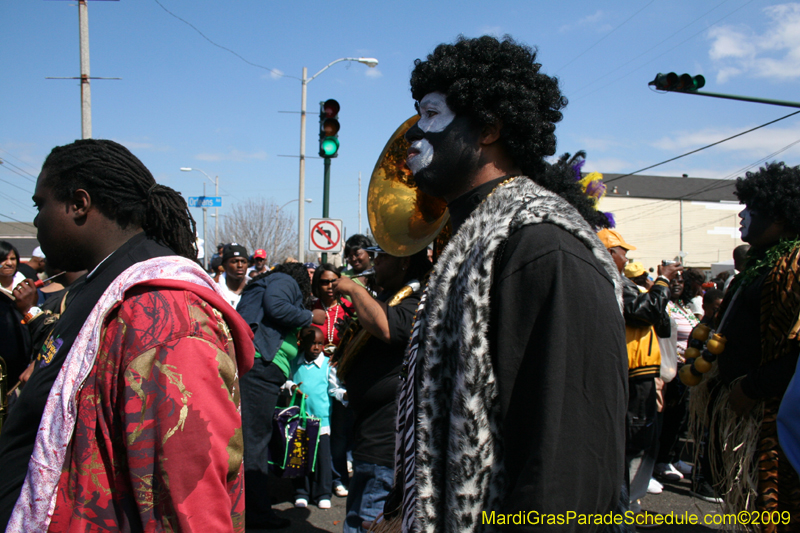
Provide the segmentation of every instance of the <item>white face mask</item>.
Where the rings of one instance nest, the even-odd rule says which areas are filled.
[[[447,128],[454,119],[456,114],[447,106],[445,95],[440,92],[434,92],[426,95],[421,100],[419,108],[420,118],[417,125],[424,132],[440,132]],[[432,146],[425,138],[413,142],[411,147],[420,152],[408,162],[409,169],[415,174],[426,167],[431,163],[434,151]]]

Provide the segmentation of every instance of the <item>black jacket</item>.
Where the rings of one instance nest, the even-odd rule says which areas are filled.
[[[272,361],[286,335],[292,330],[310,325],[312,320],[312,312],[304,308],[302,294],[296,281],[288,274],[277,272],[250,283],[243,293],[236,309],[248,323],[254,333],[254,342],[256,350],[265,361]]]
[[[624,317],[626,325],[638,327],[654,326],[659,337],[669,337],[671,334],[669,316],[666,309],[670,296],[670,290],[668,284],[663,280],[657,280],[648,292],[641,292],[638,286],[628,278],[623,278],[623,295]]]

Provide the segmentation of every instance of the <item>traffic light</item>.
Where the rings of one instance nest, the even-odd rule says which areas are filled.
[[[320,113],[319,156],[327,159],[337,157],[339,146],[338,133],[340,126],[338,119],[338,113],[340,109],[339,103],[335,99],[330,99],[320,103]]]
[[[701,75],[692,76],[685,73],[679,76],[674,71],[666,74],[658,73],[653,81],[647,85],[654,86],[657,90],[681,92],[694,92],[701,88],[705,85],[705,78]]]

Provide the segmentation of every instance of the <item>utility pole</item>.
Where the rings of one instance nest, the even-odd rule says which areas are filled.
[[[209,260],[208,250],[207,229],[207,207],[203,206],[203,228],[204,250],[204,259],[203,261],[206,268],[209,266],[208,260]],[[203,196],[205,200],[206,194],[206,184],[204,181],[203,186]]]
[[[88,139],[92,137],[91,106],[90,73],[89,48],[88,15],[88,9],[86,0],[79,0],[79,22],[80,44],[81,108],[81,121],[82,139]]]
[[[80,62],[80,77],[46,77],[46,79],[79,79],[81,83],[81,131],[82,139],[88,139],[92,137],[91,96],[90,79],[96,79],[119,80],[122,78],[99,78],[90,76],[89,32],[88,27],[88,11],[87,0],[78,0],[79,14],[79,40]]]
[[[370,68],[375,68],[378,64],[378,59],[361,57],[359,58],[341,58],[331,62],[310,78],[308,79],[307,68],[303,66],[301,82],[302,87],[301,94],[301,108],[300,149],[299,188],[298,200],[305,198],[305,145],[307,90],[307,84],[321,74],[331,66],[342,61],[355,61],[366,65]],[[305,226],[304,203],[300,200],[298,208],[298,260],[304,263],[305,255]]]
[[[303,67],[302,71],[301,112],[300,143],[299,191],[297,199],[305,199],[305,152],[306,118],[307,88],[308,81],[307,76],[307,67]],[[305,258],[305,225],[304,202],[299,201],[298,214],[298,261],[302,263]]]
[[[361,234],[362,228],[362,198],[361,191],[362,193],[361,186],[361,173],[359,170],[358,189],[358,233]]]

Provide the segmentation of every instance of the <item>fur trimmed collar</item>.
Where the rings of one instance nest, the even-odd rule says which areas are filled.
[[[414,530],[433,533],[483,531],[480,512],[500,508],[504,490],[503,444],[501,440],[497,385],[489,350],[490,293],[495,261],[509,235],[527,225],[547,223],[562,228],[583,242],[614,281],[616,297],[622,313],[621,279],[612,259],[592,229],[573,207],[560,197],[523,176],[499,185],[461,226],[438,259],[426,291],[426,304],[418,313],[419,336],[412,338],[409,354],[419,392],[416,396],[417,423],[413,429],[416,451],[414,459],[416,501],[404,500],[404,515],[413,508],[415,512]]]

